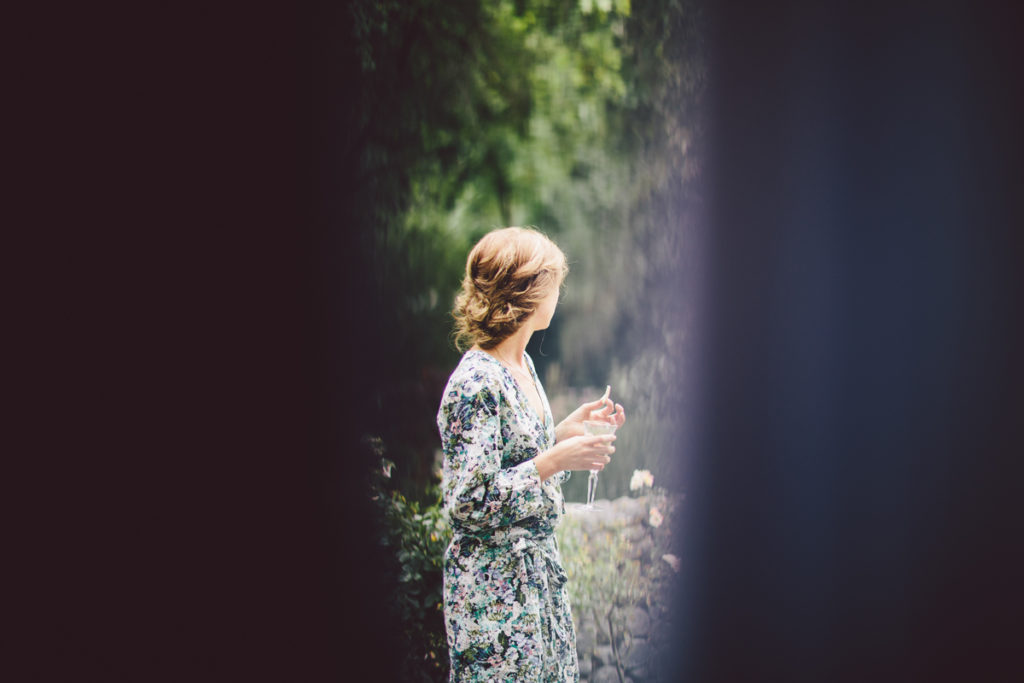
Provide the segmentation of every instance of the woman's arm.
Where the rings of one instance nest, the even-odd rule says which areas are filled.
[[[445,459],[442,486],[445,508],[454,527],[469,532],[478,532],[512,524],[527,517],[543,514],[545,503],[541,489],[542,478],[535,460],[529,460],[510,468],[501,468],[502,445],[501,429],[496,393],[484,383],[453,387],[437,416]],[[554,465],[554,462],[542,461],[542,465]]]
[[[614,435],[570,437],[534,457],[511,468],[500,467],[503,443],[496,393],[482,381],[471,384],[452,387],[439,412],[438,421],[445,458],[442,485],[445,509],[454,527],[472,533],[509,525],[527,517],[543,514],[545,503],[540,483],[564,470],[601,470],[610,459],[608,455],[614,451]]]
[[[533,459],[541,481],[545,481],[556,474],[566,469],[560,463],[559,453],[552,449],[540,454]]]
[[[592,436],[577,436],[569,437],[533,459],[540,477],[544,480],[562,471],[583,470],[600,470],[611,460],[608,456],[616,450],[612,444],[616,437],[612,435],[594,435]]]

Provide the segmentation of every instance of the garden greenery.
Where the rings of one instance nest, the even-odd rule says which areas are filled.
[[[391,582],[395,589],[390,605],[394,622],[400,626],[403,643],[395,650],[396,656],[401,657],[403,680],[421,682],[447,681],[448,659],[443,613],[442,590],[442,568],[444,551],[451,539],[451,531],[443,514],[440,498],[440,489],[436,486],[429,492],[435,502],[425,505],[409,500],[392,485],[393,462],[381,457],[380,466],[372,474],[372,495],[380,513],[380,542],[392,549],[394,561],[391,571]],[[378,449],[384,450],[377,439]]]

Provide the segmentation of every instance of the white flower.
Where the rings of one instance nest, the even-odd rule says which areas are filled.
[[[679,572],[680,568],[680,559],[672,554],[666,554],[661,557],[665,561],[670,565],[675,572]]]
[[[664,518],[662,514],[657,507],[651,507],[649,517],[649,523],[651,527],[656,527],[660,526],[663,522]]]
[[[653,475],[647,470],[634,470],[631,478],[629,487],[631,491],[639,490],[645,486],[652,487],[653,485]]]

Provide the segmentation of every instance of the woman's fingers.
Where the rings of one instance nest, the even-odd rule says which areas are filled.
[[[616,438],[615,434],[609,435],[578,436],[565,443],[571,452],[571,469],[599,469],[611,461],[610,455],[615,452],[615,448],[612,444]]]
[[[611,402],[609,399],[610,391],[611,387],[608,385],[603,395],[596,400],[588,403],[584,403],[582,407],[588,412],[592,412],[607,407]]]
[[[595,412],[591,415],[595,418],[614,424],[618,427],[622,425],[625,420],[625,412],[621,404],[609,404],[606,408]]]
[[[589,410],[589,419],[595,419],[607,421],[614,411],[614,405],[609,401],[602,405],[596,402],[593,409]]]

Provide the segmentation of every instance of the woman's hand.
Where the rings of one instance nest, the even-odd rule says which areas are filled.
[[[537,456],[534,460],[542,481],[563,470],[602,470],[610,460],[609,454],[614,453],[615,448],[612,444],[617,437],[612,434],[607,435],[573,436],[560,441],[553,447]]]
[[[615,425],[617,429],[625,423],[625,413],[621,404],[615,404],[609,399],[610,385],[604,395],[595,401],[583,404],[556,426],[556,443],[566,439],[584,434],[583,421],[588,420],[607,422]]]

